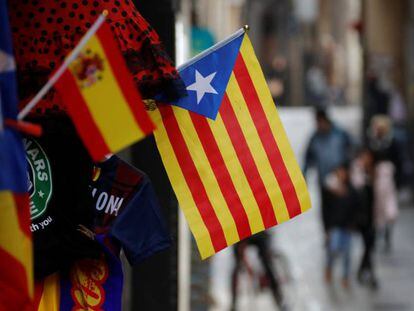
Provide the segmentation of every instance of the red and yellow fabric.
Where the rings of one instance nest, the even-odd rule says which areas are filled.
[[[39,311],[60,311],[60,277],[58,273],[55,273],[45,278],[44,280],[36,282],[35,287],[34,306],[34,310]]]
[[[254,234],[288,220],[310,209],[310,200],[305,181],[295,158],[249,38],[245,34],[229,81],[216,120],[207,119],[203,116],[175,106],[166,106],[155,112],[155,119],[163,119],[155,132],[156,142],[174,190],[198,245],[202,258],[209,257],[222,249]]]
[[[32,310],[33,284],[33,272],[32,245],[30,229],[30,222],[28,194],[16,194],[10,191],[0,191],[0,290],[0,309],[11,311],[27,311]]]
[[[112,302],[106,300],[111,298],[111,289],[114,289],[113,284],[106,284],[109,274],[108,264],[105,259],[94,260],[90,259],[85,259],[74,263],[68,274],[64,274],[56,273],[47,277],[43,280],[36,282],[34,304],[34,310],[39,311],[74,311],[89,310],[93,311],[112,310],[120,310],[121,306],[113,308],[112,307],[106,308],[105,303],[108,305]]]
[[[154,126],[145,109],[140,95],[136,89],[108,24],[103,24],[95,34],[88,42],[81,53],[55,85],[66,104],[79,133],[94,160],[100,160],[109,153],[114,153],[131,144],[143,138],[154,130]]]

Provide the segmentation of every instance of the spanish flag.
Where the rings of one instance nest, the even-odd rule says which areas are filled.
[[[254,234],[286,221],[310,209],[310,200],[304,178],[298,165],[250,41],[244,30],[240,30],[236,34],[195,58],[178,70],[186,85],[189,96],[170,106],[162,106],[155,112],[162,121],[155,132],[156,142],[174,190],[197,243],[202,258],[206,258],[231,245]]]
[[[105,155],[116,152],[152,133],[155,127],[145,109],[140,95],[127,68],[108,24],[101,22],[95,33],[90,36],[80,51],[75,51],[67,58],[74,58],[67,62],[69,65],[55,85],[66,105],[78,131],[93,159],[97,161],[103,159]],[[76,52],[76,57],[72,56]]]

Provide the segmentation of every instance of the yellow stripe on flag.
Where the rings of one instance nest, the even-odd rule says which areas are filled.
[[[289,175],[295,188],[297,196],[301,206],[301,211],[304,212],[311,207],[311,203],[305,180],[297,162],[293,151],[288,140],[286,133],[274,103],[270,92],[264,77],[259,63],[255,55],[253,47],[249,38],[245,36],[240,49],[242,55],[266,115],[274,137],[276,137],[276,141]]]
[[[116,80],[112,69],[108,61],[105,57],[105,53],[99,40],[95,34],[90,40],[85,49],[90,50],[94,55],[95,53],[103,58],[103,65],[104,69],[98,74],[102,77],[99,83],[94,83],[88,87],[80,88],[80,91],[86,103],[97,126],[101,132],[108,147],[113,151],[117,151],[134,141],[145,136],[137,123],[131,110]],[[113,124],[123,125],[119,128],[114,128]],[[107,122],[111,119],[111,123]],[[73,67],[71,69],[73,74]]]
[[[18,218],[17,207],[12,193],[8,191],[0,191],[0,218],[1,222],[0,239],[0,247],[16,259],[25,269],[28,283],[27,286],[30,297],[33,297],[33,267],[32,244],[32,240],[21,231]]]
[[[217,217],[224,232],[227,244],[227,245],[231,245],[240,240],[235,222],[225,200],[221,190],[199,138],[188,111],[177,107],[173,107],[180,129],[197,170],[200,176],[202,176],[201,180]]]
[[[199,212],[176,157],[170,142],[165,128],[162,122],[157,124],[157,128],[154,132],[158,149],[163,160],[169,178],[174,188],[175,193],[179,202],[186,202],[185,206],[180,206],[186,218],[197,243],[202,258],[205,258],[215,253],[208,230],[205,225]],[[158,110],[151,112],[152,117],[160,120],[161,116]]]
[[[247,143],[256,165],[272,204],[277,221],[280,223],[289,219],[289,215],[287,209],[283,196],[266,153],[256,129],[255,125],[251,117],[245,101],[242,94],[239,86],[233,73],[228,83],[227,91],[231,104],[233,107]]]
[[[55,273],[47,277],[43,282],[43,290],[40,302],[37,311],[60,311],[60,281],[59,274]]]
[[[265,230],[259,207],[256,201],[251,188],[244,173],[243,169],[239,161],[235,150],[219,113],[215,121],[209,119],[208,121],[220,151],[230,175],[232,181],[244,208],[248,219],[252,234]]]

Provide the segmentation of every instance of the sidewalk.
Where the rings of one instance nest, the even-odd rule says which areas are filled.
[[[318,202],[314,202],[314,209],[300,218],[296,224],[287,224],[277,229],[275,235],[276,245],[286,253],[290,261],[294,277],[294,283],[289,297],[296,296],[291,301],[293,310],[401,310],[414,310],[414,229],[412,225],[414,221],[414,208],[408,208],[402,209],[398,221],[395,226],[393,251],[387,255],[383,252],[381,243],[377,246],[376,261],[378,276],[380,283],[380,289],[375,292],[359,285],[354,278],[351,290],[347,291],[340,286],[340,271],[337,271],[334,286],[328,287],[324,284],[323,275],[324,254],[323,239],[319,223],[319,215]],[[359,235],[354,235],[353,263],[354,273],[360,258],[362,246]],[[313,198],[317,197],[315,186],[313,182],[310,185]]]
[[[324,258],[323,238],[319,221],[319,205],[317,191],[314,182],[309,182],[310,191],[314,200],[312,210],[292,221],[281,225],[274,230],[274,245],[276,249],[280,250],[287,256],[293,280],[285,286],[286,294],[291,310],[305,311],[356,310],[391,310],[402,311],[414,310],[414,225],[414,208],[406,208],[402,210],[398,221],[395,227],[393,251],[389,254],[383,253],[379,244],[376,259],[378,276],[380,283],[380,289],[375,292],[365,287],[361,287],[354,278],[350,290],[344,290],[340,283],[340,271],[336,271],[333,286],[326,286],[323,279]],[[233,262],[231,251],[227,251],[215,256],[212,265],[212,293],[217,305],[211,311],[228,310],[230,301],[230,285],[229,280]],[[241,285],[244,296],[240,298],[239,311],[259,311],[275,310],[270,294],[266,292],[255,295],[243,289],[247,285]],[[354,241],[353,261],[354,273],[361,253],[361,242],[359,236],[355,234]]]
[[[323,235],[321,231],[318,190],[316,186],[316,176],[311,174],[308,179],[308,186],[312,198],[313,208],[306,213],[273,229],[274,237],[274,248],[281,251],[287,256],[293,281],[285,286],[292,311],[322,311],[341,310],[363,311],[368,310],[391,311],[403,311],[414,310],[414,207],[403,209],[395,227],[393,252],[387,255],[382,252],[379,244],[376,260],[380,289],[376,292],[360,286],[354,279],[351,290],[345,291],[340,284],[340,271],[336,271],[333,287],[326,287],[323,278],[325,258],[323,243]],[[215,311],[229,311],[231,297],[230,290],[230,282],[233,265],[233,258],[232,249],[225,250],[214,256],[211,261],[211,294],[216,303],[210,310]],[[296,155],[299,160],[303,159],[304,150],[313,128],[313,110],[309,108],[278,109]],[[271,297],[268,292],[254,293],[246,278],[239,283],[244,297],[240,297],[239,311],[260,311],[275,310]],[[357,107],[337,108],[332,111],[332,116],[335,121],[354,135],[358,135],[362,116],[361,112]],[[353,264],[354,270],[357,265],[361,254],[361,241],[357,234],[354,238]],[[257,261],[257,253],[249,254],[253,263]]]

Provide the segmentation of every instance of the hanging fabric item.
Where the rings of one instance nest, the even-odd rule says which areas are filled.
[[[151,98],[158,94],[163,94],[168,100],[173,100],[186,94],[184,86],[171,60],[165,51],[156,32],[139,13],[131,1],[64,1],[46,0],[44,1],[10,1],[10,16],[13,34],[13,40],[16,46],[15,51],[19,81],[20,96],[23,103],[35,95],[47,81],[52,71],[58,67],[102,12],[107,9],[109,13],[107,21],[116,37],[119,46],[136,83],[144,98]],[[64,104],[56,93],[50,92],[43,102],[37,107],[39,113],[46,109],[59,110],[66,110]]]
[[[38,310],[49,301],[53,301],[53,306],[47,311],[54,310],[68,311],[75,310],[121,310],[121,304],[123,280],[122,266],[119,258],[121,249],[131,264],[139,263],[156,253],[166,249],[170,246],[171,240],[164,224],[157,199],[149,179],[145,174],[126,163],[116,156],[112,157],[95,167],[89,190],[93,199],[93,206],[95,210],[94,224],[92,231],[85,227],[79,228],[85,235],[92,235],[100,244],[103,251],[98,259],[83,259],[76,262],[66,271],[48,278],[41,284],[37,286],[37,302]]]
[[[83,258],[99,258],[101,250],[100,245],[77,230],[80,224],[88,228],[92,228],[94,217],[94,212],[88,187],[93,169],[93,162],[79,137],[69,117],[62,115],[56,115],[52,118],[45,116],[30,119],[35,123],[42,125],[44,134],[37,139],[26,135],[24,142],[28,164],[28,169],[31,221],[32,219],[31,229],[34,241],[35,275],[37,280],[63,269],[68,269],[74,261]]]
[[[105,256],[98,261],[80,261],[73,266],[67,277],[62,277],[61,286],[61,301],[60,306],[62,311],[69,311],[77,308],[82,309],[92,309],[99,305],[103,310],[121,311],[121,304],[123,279],[122,268],[119,257],[121,248],[131,265],[141,262],[155,253],[170,247],[171,240],[167,232],[161,215],[158,201],[149,179],[144,173],[127,164],[114,155],[96,168],[91,188],[92,195],[94,199],[96,215],[94,231],[96,239],[100,242],[105,251]],[[66,295],[70,292],[71,296]]]
[[[17,96],[16,87],[15,64],[12,52],[11,36],[9,26],[6,2],[1,0],[0,5],[0,310],[17,311],[27,311],[32,310],[33,302],[33,280],[32,243],[30,231],[29,200],[27,189],[26,161],[21,136],[13,129],[7,126],[7,120],[16,121],[17,111]]]
[[[159,251],[169,247],[171,240],[165,226],[156,195],[149,178],[141,171],[126,163],[116,156],[112,156],[111,158],[97,165],[91,187],[92,194],[95,204],[95,219],[94,230],[98,239],[111,250],[116,250],[116,244],[120,245],[130,263],[135,264]],[[115,254],[120,255],[117,250]]]

